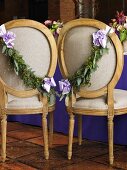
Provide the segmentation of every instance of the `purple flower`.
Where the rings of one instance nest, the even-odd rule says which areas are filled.
[[[53,35],[55,39],[57,39],[59,34],[54,30]]]
[[[125,16],[123,11],[119,12],[117,10],[116,19],[118,24],[123,25],[126,21],[126,16]]]
[[[106,31],[102,30],[100,30],[95,33],[93,33],[93,44],[96,46],[102,46],[104,49],[106,47],[107,41]]]
[[[51,78],[45,77],[43,80],[44,84],[42,84],[42,86],[49,94],[51,87],[55,87],[56,85],[56,84],[53,77]]]
[[[14,44],[13,42],[15,39],[16,35],[14,33],[10,32],[5,32],[7,33],[2,36],[3,40],[7,46],[9,48],[13,48]]]
[[[68,94],[69,93],[71,89],[71,85],[69,81],[68,80],[68,79],[64,80],[59,81],[59,86],[60,90],[64,96],[64,94]]]

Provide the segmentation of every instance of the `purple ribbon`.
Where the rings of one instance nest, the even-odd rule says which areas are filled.
[[[42,86],[49,94],[51,87],[55,87],[56,85],[56,84],[53,77],[49,78],[47,77],[46,76],[43,80],[44,85],[43,83]]]
[[[7,32],[4,24],[0,26],[0,36],[3,40],[7,46],[9,48],[13,48],[14,47],[14,43],[13,42],[15,39],[16,35],[12,32]]]
[[[67,80],[69,79],[64,80],[64,79],[60,81],[59,82],[59,86],[60,90],[62,93],[64,95],[69,93],[71,89],[71,85],[69,81]]]

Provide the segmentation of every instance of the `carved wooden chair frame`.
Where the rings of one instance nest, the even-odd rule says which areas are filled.
[[[109,158],[110,164],[113,164],[113,118],[116,113],[116,115],[120,114],[127,113],[127,108],[122,110],[118,109],[119,110],[114,110],[114,105],[113,90],[119,79],[122,72],[123,66],[123,49],[120,41],[115,33],[110,33],[109,36],[111,40],[114,45],[116,52],[117,63],[116,64],[116,69],[114,75],[109,83],[104,87],[100,89],[92,91],[88,91],[81,89],[77,92],[77,91],[72,90],[72,94],[70,98],[67,100],[66,98],[67,104],[67,110],[70,117],[69,124],[69,133],[68,154],[68,159],[71,159],[72,155],[72,143],[73,139],[74,121],[74,115],[78,113],[78,133],[79,145],[81,145],[82,139],[82,115],[107,116],[108,120],[108,127],[109,147]],[[63,29],[60,33],[57,46],[58,46],[58,54],[59,58],[58,59],[61,72],[64,78],[66,79],[69,75],[66,65],[64,55],[64,46],[66,34],[72,29],[76,27],[83,26],[96,27],[94,28],[101,29],[106,29],[106,24],[97,20],[91,19],[77,19],[71,21],[64,25]],[[82,97],[87,98],[94,98],[99,97],[105,94],[107,94],[107,101],[108,109],[104,110],[98,109],[77,109],[73,107],[73,105],[76,101],[76,94]]]
[[[7,119],[7,115],[9,115],[9,113],[16,114],[24,114],[22,115],[29,114],[34,114],[41,113],[42,115],[43,136],[44,140],[44,154],[46,159],[50,158],[49,157],[48,144],[48,135],[47,122],[47,118],[48,112],[50,113],[49,116],[49,137],[50,145],[52,144],[53,130],[53,112],[55,109],[55,105],[54,105],[50,107],[48,105],[47,97],[43,96],[37,89],[27,90],[17,90],[9,86],[0,78],[0,101],[1,117],[1,121],[2,145],[1,156],[2,154],[2,161],[4,162],[6,159],[6,135]],[[49,77],[53,77],[56,68],[57,60],[57,51],[56,44],[54,38],[52,34],[48,28],[42,24],[36,21],[25,19],[18,19],[20,20],[15,20],[5,23],[6,30],[19,27],[30,27],[36,29],[40,31],[44,34],[47,39],[49,43],[51,54],[51,56],[49,68],[48,72],[46,76]],[[39,99],[43,102],[43,106],[42,108],[24,109],[8,109],[6,108],[7,100],[7,94],[10,94],[17,97],[24,98],[31,97],[35,95],[38,95]]]

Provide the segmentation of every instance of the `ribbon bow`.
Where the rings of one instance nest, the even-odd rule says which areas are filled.
[[[42,84],[42,86],[49,94],[51,87],[55,87],[56,85],[55,81],[53,77],[49,78],[45,77],[43,80],[44,84]]]
[[[6,33],[6,29],[4,24],[0,26],[0,37],[3,37]]]
[[[16,35],[12,32],[7,32],[4,24],[0,26],[0,36],[3,40],[4,42],[7,46],[7,48],[13,48],[14,44],[13,42],[15,39]]]
[[[107,44],[107,36],[109,33],[113,33],[114,31],[111,27],[107,26],[106,27],[105,31],[104,29],[102,30],[96,31],[98,32],[93,33],[93,44],[96,46],[103,46],[101,47],[106,48]]]
[[[64,80],[59,81],[59,86],[60,90],[62,93],[64,95],[69,93],[71,89],[71,85],[69,81],[68,80],[68,79]]]

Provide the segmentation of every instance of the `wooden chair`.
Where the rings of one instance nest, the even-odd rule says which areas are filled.
[[[68,159],[71,159],[72,155],[72,148],[74,125],[75,121],[74,117],[76,113],[78,116],[78,133],[79,145],[81,145],[82,139],[82,115],[105,116],[107,116],[108,122],[108,128],[109,150],[109,160],[110,164],[113,164],[113,158],[114,160],[113,151],[113,121],[114,115],[119,115],[127,113],[127,92],[123,90],[114,89],[114,88],[118,81],[120,77],[122,71],[123,65],[123,51],[121,43],[115,33],[110,33],[109,37],[110,41],[108,43],[109,53],[104,55],[100,60],[98,64],[99,66],[96,71],[92,73],[91,80],[91,86],[87,86],[81,87],[79,91],[72,90],[72,95],[66,98],[65,102],[68,113],[70,118],[69,121],[69,132],[68,155]],[[78,20],[73,20],[64,25],[63,29],[60,33],[58,41],[58,46],[59,64],[62,75],[66,79],[71,75],[73,75],[77,69],[81,67],[81,66],[90,54],[91,50],[91,45],[92,41],[91,37],[92,33],[93,33],[100,29],[106,29],[106,24],[96,20],[90,19],[76,19]]]
[[[49,111],[49,128],[50,144],[52,143],[53,129],[53,112],[55,108],[55,102],[48,104],[47,97],[45,97],[36,89],[25,88],[23,81],[16,75],[14,71],[9,64],[9,60],[7,56],[3,56],[2,52],[0,52],[0,98],[1,124],[2,146],[1,154],[2,156],[2,161],[4,162],[6,158],[6,142],[7,120],[7,115],[15,115],[38,114],[42,114],[43,137],[44,139],[44,153],[45,159],[49,159],[48,142],[47,117]],[[32,20],[22,19],[19,20],[15,20],[5,23],[5,26],[8,31],[11,31],[16,34],[16,38],[14,42],[15,44],[14,48],[19,51],[26,63],[30,66],[37,76],[44,77],[45,75],[48,77],[53,77],[56,68],[57,60],[57,50],[55,41],[50,30],[40,23]]]

